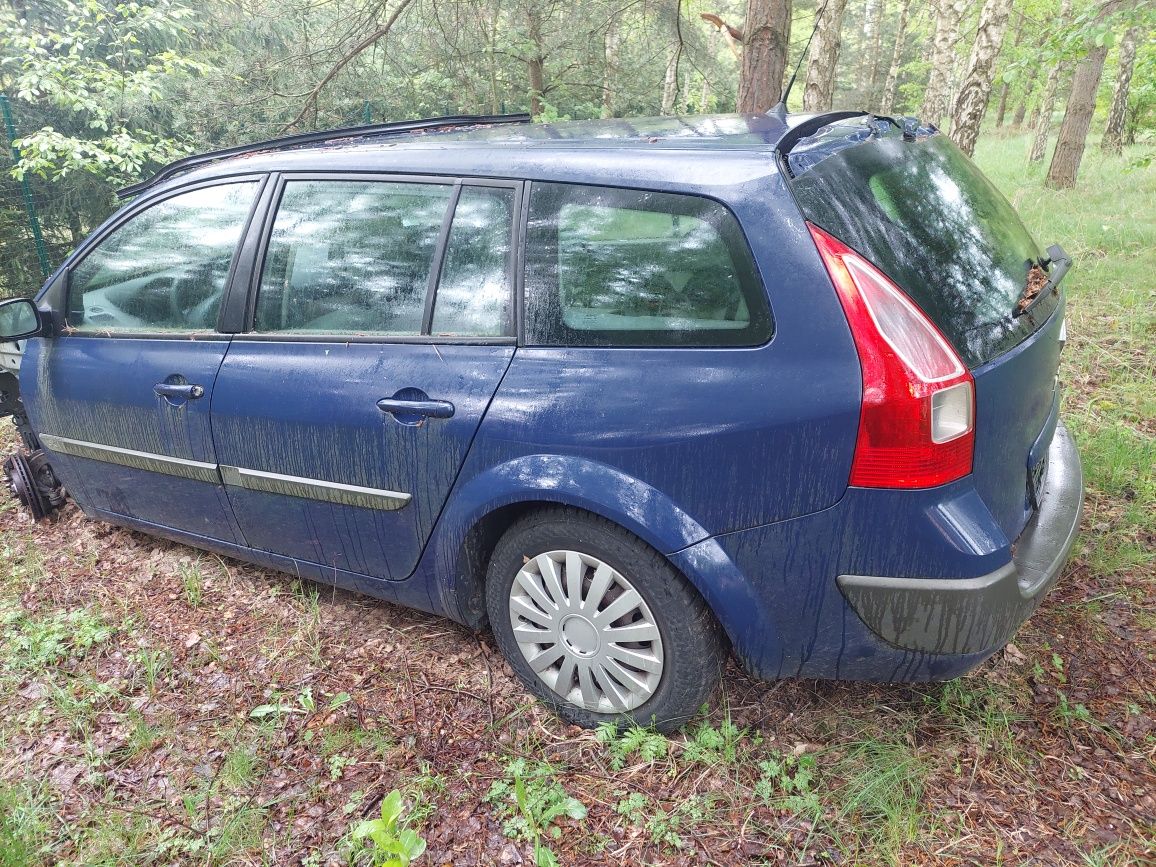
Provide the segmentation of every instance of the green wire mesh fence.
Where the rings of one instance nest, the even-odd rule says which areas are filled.
[[[19,158],[12,142],[33,127],[22,123],[21,102],[0,95],[0,238],[0,298],[33,295],[74,246],[116,206],[106,186],[71,177],[68,182],[53,182],[34,176],[17,179],[11,173]]]

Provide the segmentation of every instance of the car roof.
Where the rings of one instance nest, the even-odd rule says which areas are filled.
[[[339,130],[321,142],[283,147],[271,143],[194,168],[161,185],[165,188],[227,176],[275,171],[296,172],[395,172],[401,174],[453,175],[686,189],[718,187],[744,183],[775,172],[774,145],[789,131],[814,115],[724,115],[589,120],[542,123],[480,122],[443,129],[363,134],[354,128],[347,137]]]

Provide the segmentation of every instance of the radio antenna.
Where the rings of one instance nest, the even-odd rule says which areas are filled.
[[[768,113],[785,120],[787,112],[786,104],[797,77],[798,72],[804,60],[808,55],[810,46],[818,30],[827,6],[828,0],[824,0],[816,16],[814,26],[801,55],[798,60],[790,78],[777,103]]]

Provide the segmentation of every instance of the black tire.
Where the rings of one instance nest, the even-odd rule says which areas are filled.
[[[515,522],[498,542],[489,563],[486,585],[486,601],[489,620],[499,648],[524,685],[566,721],[590,729],[609,721],[650,726],[664,732],[674,731],[692,718],[717,687],[726,659],[727,647],[717,620],[695,588],[658,552],[622,528],[598,516],[572,508],[553,508],[536,511]],[[644,600],[662,638],[663,664],[658,686],[646,702],[627,712],[603,713],[587,709],[560,696],[533,671],[515,639],[510,613],[510,592],[516,576],[526,563],[544,552],[571,549],[597,558],[623,575]]]

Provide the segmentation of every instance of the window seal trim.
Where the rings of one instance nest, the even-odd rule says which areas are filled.
[[[343,344],[398,344],[481,345],[514,346],[517,342],[514,336],[493,336],[489,337],[475,336],[427,335],[384,335],[316,334],[293,332],[258,332],[253,331],[232,335],[232,340],[247,342],[273,342]]]
[[[430,336],[435,304],[435,297],[444,265],[448,242],[462,190],[461,180],[455,182],[439,231],[428,277],[424,302],[421,335]]]

